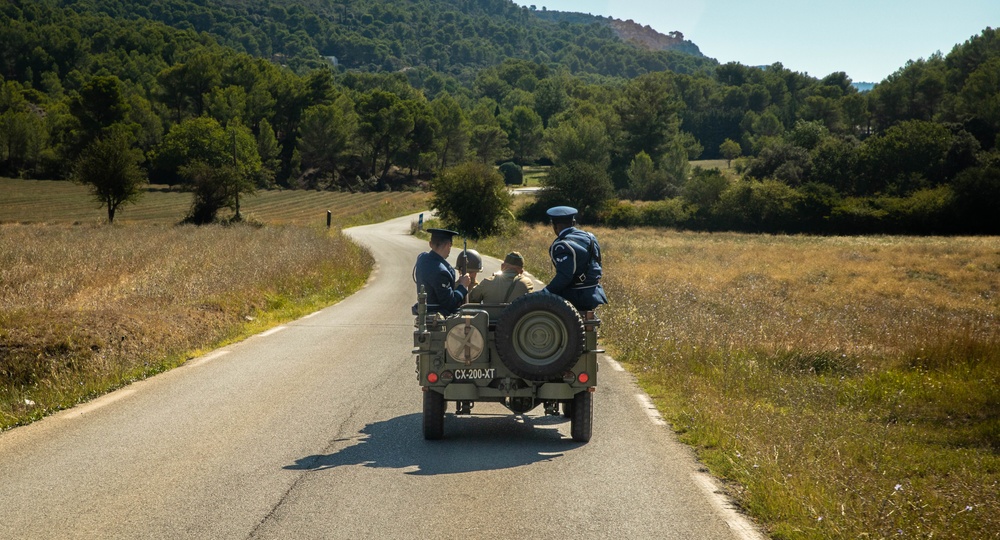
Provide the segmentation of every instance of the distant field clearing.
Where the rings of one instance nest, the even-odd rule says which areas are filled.
[[[339,227],[377,221],[426,208],[428,194],[411,192],[351,193],[300,190],[269,190],[241,199],[241,212],[259,221],[272,224],[325,225],[327,210],[331,212],[334,223]],[[86,187],[66,181],[26,180],[0,178],[0,223],[93,223],[106,221],[106,210],[90,197]],[[192,197],[190,193],[169,190],[168,186],[151,185],[137,204],[121,207],[115,220],[116,224],[130,222],[175,224],[182,220],[190,208]]]

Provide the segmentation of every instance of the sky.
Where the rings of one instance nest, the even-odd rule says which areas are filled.
[[[579,12],[612,17],[649,26],[664,34],[677,30],[698,46],[703,54],[724,63],[733,61],[752,66],[782,63],[786,68],[819,78],[842,70],[855,82],[879,82],[905,65],[907,61],[927,58],[939,51],[946,55],[956,45],[964,42],[988,27],[1000,28],[1000,0],[622,0],[519,0],[519,5],[535,5],[537,9]]]

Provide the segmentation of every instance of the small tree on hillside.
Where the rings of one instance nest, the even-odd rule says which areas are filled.
[[[563,166],[556,166],[551,168],[547,177],[542,180],[544,188],[539,194],[537,205],[544,207],[559,205],[568,205],[578,209],[583,219],[593,219],[614,195],[614,189],[606,169],[587,162],[575,161]]]
[[[742,149],[739,143],[727,138],[720,146],[720,153],[727,161],[727,168],[732,166],[731,165],[732,160],[738,158],[742,153]]]
[[[492,124],[474,125],[470,134],[469,145],[472,151],[480,162],[484,164],[491,164],[510,157],[513,153],[507,148],[508,140],[506,132],[498,125]]]
[[[198,225],[216,222],[218,211],[233,204],[235,194],[232,186],[237,183],[238,172],[233,165],[215,166],[203,161],[198,161],[181,167],[180,173],[189,183],[189,188],[194,194],[191,210],[184,221]]]
[[[232,221],[242,221],[240,195],[253,195],[256,191],[255,179],[259,178],[262,170],[260,157],[257,150],[257,142],[247,128],[234,121],[225,131],[220,131],[221,137],[229,140],[228,153],[220,153],[207,159],[198,159],[180,167],[179,174],[187,181],[187,187],[194,195],[191,211],[185,220],[197,224],[205,224],[215,221],[219,210],[230,207],[234,213]]]
[[[662,200],[667,196],[670,186],[667,175],[662,171],[656,169],[650,156],[644,152],[640,152],[632,161],[626,172],[629,182],[628,196],[633,199],[640,200]]]
[[[458,229],[462,233],[476,239],[499,231],[503,222],[510,213],[512,198],[505,185],[503,177],[493,167],[480,163],[468,162],[445,170],[433,183],[434,194],[431,200],[431,207],[445,223]]]
[[[109,223],[113,223],[117,211],[123,204],[136,202],[143,193],[142,188],[147,181],[146,177],[139,165],[142,160],[142,152],[131,145],[132,139],[125,130],[116,130],[111,134],[95,141],[83,151],[74,166],[73,177],[75,181],[88,186],[95,200],[107,209]]]

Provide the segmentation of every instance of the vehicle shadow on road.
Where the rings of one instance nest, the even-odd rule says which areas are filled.
[[[367,467],[403,469],[417,468],[405,473],[412,475],[435,475],[506,469],[559,459],[566,452],[584,445],[561,435],[556,426],[566,422],[563,418],[541,416],[481,415],[470,417],[456,417],[450,414],[446,416],[444,440],[426,442],[422,435],[422,414],[410,414],[367,425],[357,437],[335,440],[329,449],[342,447],[328,454],[307,456],[296,460],[295,464],[283,468],[289,470],[307,470],[316,471],[350,465],[363,465]]]

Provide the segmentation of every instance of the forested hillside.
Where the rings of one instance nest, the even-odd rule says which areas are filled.
[[[0,175],[40,178],[81,178],[81,165],[116,148],[149,180],[190,188],[209,211],[231,205],[238,194],[273,185],[300,188],[379,190],[414,186],[461,162],[551,164],[548,197],[579,206],[587,218],[622,225],[645,224],[704,229],[835,232],[998,232],[991,208],[1000,198],[1000,82],[1000,41],[991,28],[948,53],[911,62],[867,93],[858,93],[843,72],[817,79],[776,65],[758,69],[674,51],[648,51],[622,41],[606,23],[549,22],[507,0],[355,0],[152,0],[8,1],[0,9]],[[689,159],[732,158],[740,179],[712,171],[690,170]]]

